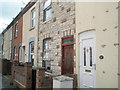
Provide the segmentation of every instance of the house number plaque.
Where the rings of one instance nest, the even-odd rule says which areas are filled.
[[[105,56],[101,55],[100,54],[99,59],[104,59],[104,57]]]

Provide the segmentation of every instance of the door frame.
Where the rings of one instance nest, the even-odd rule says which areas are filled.
[[[73,47],[73,51],[74,51],[74,43],[75,45],[74,40],[74,35],[72,35],[70,36],[62,37],[61,40],[62,38],[61,47],[62,45],[61,50],[62,59],[61,62],[61,73],[63,76],[63,60],[64,56],[63,55],[64,51],[64,47],[67,46],[72,45]],[[66,43],[64,44],[63,40],[68,38],[73,38],[73,42],[71,43]],[[73,66],[73,74],[74,72],[74,64]],[[74,56],[74,52],[73,52],[73,56]],[[74,59],[74,57],[72,58]],[[74,61],[75,60],[73,60],[73,61]]]
[[[94,64],[96,64],[97,66],[96,59],[96,31],[94,30],[88,30],[80,33],[79,33],[78,37],[79,35],[79,40],[78,44],[79,42],[78,46],[79,52],[78,50],[79,55],[78,59],[79,57],[78,61],[79,59],[79,70],[78,68],[79,72],[79,79],[80,81],[81,79],[81,60],[80,62],[81,57],[79,56],[81,56],[81,52],[79,51],[81,51],[80,47],[81,39],[81,34],[83,39],[83,33],[85,35],[89,33],[90,33],[90,35],[86,36],[86,38],[92,35],[91,34],[91,32],[93,36],[91,37],[94,37],[95,45],[94,43],[95,51],[94,55],[95,57]],[[94,73],[94,80],[95,84],[94,82],[94,88],[96,88],[96,70]],[[79,85],[80,86],[81,85],[79,80]],[[81,88],[82,87],[80,87],[80,88]]]

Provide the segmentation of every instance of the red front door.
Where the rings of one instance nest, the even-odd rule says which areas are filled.
[[[62,55],[63,56],[62,61],[62,74],[73,74],[74,72],[74,62],[73,55],[74,57],[73,52],[73,45],[65,45],[67,46],[63,46],[63,50]]]

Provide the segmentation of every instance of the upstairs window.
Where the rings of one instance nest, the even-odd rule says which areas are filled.
[[[10,40],[12,40],[12,30],[10,33]]]
[[[52,4],[51,0],[45,0],[44,4],[43,17],[43,21],[45,21],[51,18],[52,16],[52,9],[51,2]]]
[[[31,28],[35,27],[35,9],[36,8],[32,9],[31,14]]]
[[[18,21],[15,25],[15,32],[14,36],[15,38],[18,37]]]

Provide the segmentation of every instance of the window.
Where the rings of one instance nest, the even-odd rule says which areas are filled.
[[[90,65],[92,68],[92,47],[90,47]]]
[[[51,39],[45,39],[43,42],[43,68],[44,66],[46,70],[50,70],[51,68],[51,61],[50,63],[51,56],[50,58],[51,54],[50,56],[51,52]]]
[[[44,4],[44,8],[43,13],[44,14],[43,17],[43,21],[45,21],[51,18],[52,16],[52,11],[51,0],[45,0]]]
[[[29,43],[31,44],[29,45],[30,49],[30,54],[29,58],[32,63],[33,66],[34,64],[34,42],[33,41]]]
[[[17,50],[16,49],[16,45],[14,48],[14,52],[13,59],[16,59]]]
[[[86,48],[84,48],[84,66],[86,66]]]
[[[19,47],[19,52],[18,56],[19,62],[22,62],[22,47]]]
[[[10,33],[10,40],[12,40],[12,30]]]
[[[63,43],[65,44],[70,43],[74,43],[74,38],[72,37],[68,38],[63,39]]]
[[[35,27],[35,7],[31,12],[31,28],[34,27]]]
[[[14,37],[16,38],[18,35],[18,21],[15,25],[15,32]]]
[[[10,60],[11,58],[11,53],[12,55],[11,49],[10,47]]]

